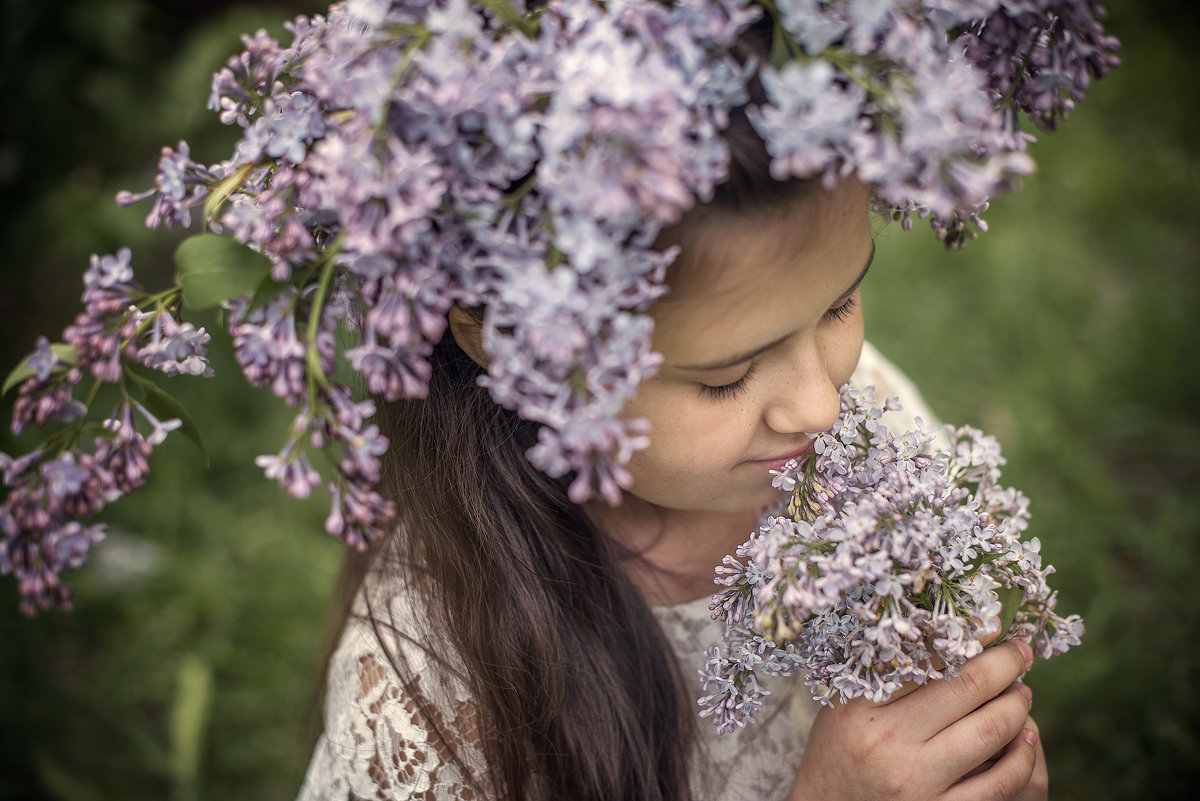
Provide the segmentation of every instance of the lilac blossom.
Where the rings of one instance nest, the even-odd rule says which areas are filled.
[[[62,370],[58,370],[61,363],[57,355],[53,351],[47,338],[39,337],[34,351],[25,361],[26,366],[33,371],[33,375],[20,384],[14,404],[11,427],[14,436],[22,434],[31,423],[39,427],[44,426],[51,420],[72,422],[84,416],[88,409],[74,397],[74,390],[82,378],[82,372],[76,367],[64,365]]]
[[[137,358],[146,367],[160,371],[169,376],[182,374],[208,377],[214,375],[207,359],[207,346],[212,338],[203,327],[197,328],[190,322],[179,323],[167,310],[150,315],[149,331],[138,350]]]
[[[255,458],[256,465],[263,469],[267,478],[277,481],[294,497],[300,499],[307,498],[313,489],[322,483],[321,476],[312,465],[306,453],[297,449],[297,439],[289,441],[278,455],[261,455]]]
[[[1054,569],[1042,563],[1038,538],[1020,540],[1028,515],[1025,496],[997,484],[1003,459],[995,439],[969,427],[947,429],[951,450],[933,450],[937,429],[922,428],[895,436],[888,431],[870,389],[846,388],[842,392],[842,413],[832,429],[820,435],[816,454],[790,463],[776,475],[776,485],[789,493],[788,514],[769,515],[757,531],[716,569],[716,583],[725,588],[712,597],[713,614],[727,623],[722,645],[712,649],[699,675],[706,694],[698,703],[722,733],[750,723],[764,693],[756,676],[802,674],[815,699],[826,705],[859,697],[881,703],[905,683],[920,684],[958,674],[964,661],[982,652],[981,637],[999,632],[1003,615],[1010,615],[1004,637],[1025,640],[1044,659],[1078,644],[1084,628],[1078,616],[1060,617],[1045,579]]]
[[[1121,44],[1103,31],[1104,8],[1095,0],[1007,0],[982,23],[963,25],[963,35],[955,43],[963,48],[968,59],[982,67],[995,96],[1010,98],[1013,107],[1029,113],[1039,126],[1050,129],[1084,97],[1093,79],[1103,77],[1120,63],[1116,54]],[[1017,116],[1006,116],[1006,124],[1015,129]],[[1002,58],[1001,53],[1018,56]]]
[[[250,126],[250,117],[260,113],[264,98],[269,95],[286,60],[286,53],[281,50],[277,41],[261,29],[252,36],[243,35],[242,41],[245,48],[243,52],[229,59],[226,65],[214,75],[208,105],[209,110],[218,111],[221,122],[227,125],[236,124],[244,128]],[[298,34],[296,40],[302,40],[302,36]]]
[[[31,615],[42,609],[69,607],[72,597],[71,590],[58,579],[59,574],[84,564],[89,547],[103,538],[104,524],[83,525],[77,519],[93,514],[121,494],[102,461],[87,453],[75,454],[67,452],[50,459],[40,451],[15,461],[0,453],[0,466],[4,466],[4,483],[11,489],[0,508],[0,573],[11,573],[17,579],[22,612]]]
[[[15,460],[0,454],[8,494],[0,509],[0,573],[14,573],[22,594],[21,609],[29,615],[43,609],[69,606],[72,594],[58,574],[82,566],[92,545],[103,538],[104,525],[81,522],[118,498],[145,485],[151,451],[183,423],[179,418],[162,419],[128,396],[124,382],[136,364],[173,374],[211,375],[206,356],[207,333],[189,323],[179,323],[161,297],[148,304],[152,310],[143,312],[136,304],[149,299],[134,281],[128,249],[114,255],[94,256],[84,278],[84,312],[63,331],[63,344],[53,345],[43,337],[22,364],[32,374],[19,384],[11,427],[18,436],[33,426],[41,428],[56,422],[64,425],[52,441],[57,443]],[[98,425],[88,420],[89,408],[74,395],[86,372],[99,384],[116,384],[120,398],[117,408]]]
[[[806,64],[792,62],[779,72],[763,72],[762,77],[764,89],[773,104],[751,109],[750,118],[766,142],[772,156],[771,173],[780,180],[796,175],[827,175],[834,180],[853,151],[853,139],[867,133],[867,122],[861,118],[861,107],[866,98],[866,91],[856,83],[845,84],[828,62],[816,61]]]
[[[307,360],[309,350],[296,320],[296,307],[303,302],[298,292],[293,291],[284,293],[263,308],[249,309],[248,298],[232,303],[229,327],[234,343],[235,357],[248,381],[255,386],[270,386],[274,393],[290,405],[297,405],[308,392]],[[326,338],[333,335],[327,331]]]
[[[329,489],[333,499],[330,512],[325,523],[326,530],[357,550],[363,550],[378,537],[378,533],[395,515],[395,504],[376,491],[355,483],[338,484],[330,483]]]
[[[154,187],[140,194],[123,191],[117,195],[117,203],[124,206],[133,204],[149,197],[156,198],[146,221],[146,226],[153,229],[163,225],[168,228],[187,227],[191,222],[191,209],[203,202],[209,191],[210,185],[220,178],[219,171],[198,163],[190,158],[190,148],[186,142],[180,141],[175,149],[163,146]]]
[[[131,266],[131,251],[127,248],[120,248],[116,254],[91,257],[89,269],[84,273],[84,289],[82,300],[89,314],[96,317],[115,314],[125,311],[131,303],[136,287],[133,270]]]

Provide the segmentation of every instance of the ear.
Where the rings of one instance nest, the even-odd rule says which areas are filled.
[[[455,304],[448,313],[448,320],[452,335],[457,345],[480,367],[487,369],[489,360],[482,347],[482,325],[477,316]]]

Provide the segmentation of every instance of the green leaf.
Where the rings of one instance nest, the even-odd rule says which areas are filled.
[[[6,378],[0,391],[0,395],[5,395],[13,388],[35,374],[35,370],[31,367],[29,362],[34,354],[30,354],[13,369]],[[77,364],[77,355],[74,346],[62,343],[55,343],[50,346],[59,363],[73,366]]]
[[[215,307],[225,300],[252,292],[269,272],[270,262],[266,257],[238,243],[215,234],[198,234],[183,241],[175,253],[179,284],[182,289],[184,304],[190,309],[201,310]]]
[[[1024,599],[1025,589],[1019,586],[1006,588],[1002,586],[996,590],[1001,606],[1000,618],[1001,628],[1000,634],[995,642],[1002,642],[1007,634]]]
[[[209,458],[198,428],[194,420],[182,404],[152,381],[127,370],[126,374],[138,387],[143,393],[147,410],[160,419],[177,419],[181,420],[180,432],[195,444],[200,451],[206,468],[209,466]]]

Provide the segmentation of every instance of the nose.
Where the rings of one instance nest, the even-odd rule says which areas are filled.
[[[833,426],[840,411],[839,387],[832,381],[825,357],[818,343],[810,343],[786,365],[787,372],[777,384],[779,388],[770,399],[764,414],[764,420],[771,429],[781,433],[811,433],[824,431]]]

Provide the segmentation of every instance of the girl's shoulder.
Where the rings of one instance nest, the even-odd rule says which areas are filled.
[[[861,356],[849,382],[856,387],[874,386],[876,402],[880,405],[891,396],[899,397],[902,409],[887,413],[885,421],[891,431],[901,432],[917,428],[916,418],[920,418],[924,426],[939,425],[941,420],[931,409],[910,377],[884,355],[870,341],[864,341]]]
[[[478,721],[455,651],[440,645],[439,628],[417,592],[403,582],[380,582],[369,576],[357,598],[338,645],[329,662],[324,707],[324,732],[317,743],[298,801],[349,797],[403,799],[422,797],[450,799],[479,797],[476,775],[481,774],[484,763],[478,737]]]

